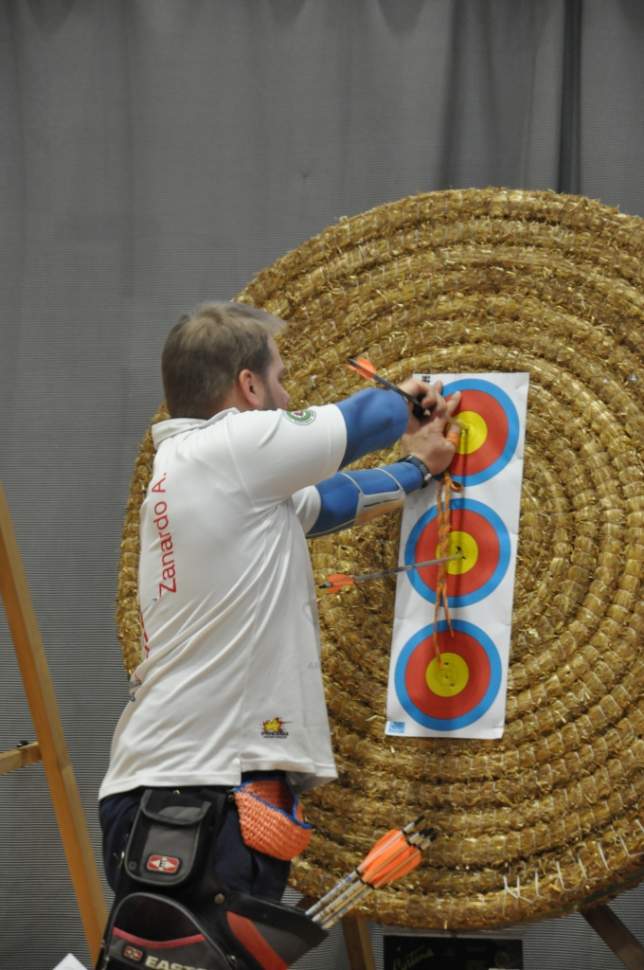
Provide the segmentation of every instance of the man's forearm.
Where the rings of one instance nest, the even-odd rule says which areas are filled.
[[[320,510],[316,520],[307,535],[314,537],[366,522],[374,516],[400,508],[404,501],[405,495],[423,486],[424,480],[420,470],[409,462],[402,461],[391,465],[374,469],[340,472],[316,486],[321,501]]]

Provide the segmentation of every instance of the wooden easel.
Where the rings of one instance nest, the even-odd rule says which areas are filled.
[[[349,915],[342,918],[343,932],[350,970],[375,970],[376,966],[370,939],[367,918]]]
[[[4,490],[0,484],[0,589],[23,683],[38,741],[24,745],[0,754],[0,775],[38,761],[42,761],[50,791],[52,803],[76,896],[91,959],[96,962],[107,914],[105,902],[74,773],[65,741],[56,698]]]
[[[581,911],[581,914],[628,970],[644,970],[644,948],[606,903]]]

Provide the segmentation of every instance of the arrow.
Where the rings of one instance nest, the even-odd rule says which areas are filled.
[[[419,399],[414,397],[380,375],[376,372],[375,367],[366,357],[348,357],[347,362],[348,366],[366,379],[371,380],[386,388],[394,391],[406,399],[412,406],[412,413],[419,420],[425,417],[430,416],[430,412],[424,409],[421,405]]]
[[[359,902],[362,897],[374,889],[386,886],[407,874],[417,867],[422,858],[421,850],[426,848],[436,836],[436,832],[425,824],[422,816],[403,828],[391,830],[378,840],[356,869],[340,880],[332,889],[307,911],[307,916],[327,930]]]
[[[413,563],[377,572],[353,575],[340,573],[329,575],[327,581],[317,587],[329,591],[337,591],[343,588],[356,584],[381,578],[401,572],[405,572],[428,566],[437,565],[456,560],[461,560],[465,558],[462,553],[460,553],[440,558]]]

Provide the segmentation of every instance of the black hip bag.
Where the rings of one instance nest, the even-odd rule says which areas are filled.
[[[216,794],[208,800],[197,794],[165,789],[148,789],[144,792],[129,838],[125,853],[125,875],[136,882],[154,888],[186,888],[201,875],[212,837],[220,819],[226,798],[225,794]]]

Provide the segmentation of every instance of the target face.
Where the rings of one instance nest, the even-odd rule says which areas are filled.
[[[399,655],[395,670],[395,688],[400,704],[411,718],[423,726],[434,730],[449,731],[465,727],[477,720],[489,709],[497,695],[501,683],[502,667],[500,656],[495,644],[485,632],[473,624],[462,620],[452,620],[453,637],[445,621],[438,623],[438,642],[441,656],[437,656],[433,640],[434,624],[424,627],[408,640]]]
[[[450,466],[450,472],[454,480],[464,485],[479,484],[493,477],[510,461],[516,450],[520,432],[519,418],[514,404],[506,392],[491,382],[476,378],[463,378],[447,384],[443,392],[444,396],[460,391],[461,399],[456,417],[463,430],[457,452]]]
[[[451,508],[448,555],[461,555],[461,559],[446,563],[448,605],[453,608],[465,606],[478,602],[490,594],[503,579],[510,561],[510,535],[503,521],[488,505],[472,499],[452,499]],[[433,505],[416,523],[409,535],[405,549],[405,565],[437,558],[438,532],[437,509]],[[435,602],[439,566],[429,566],[407,572],[406,576],[419,594],[431,603]]]

